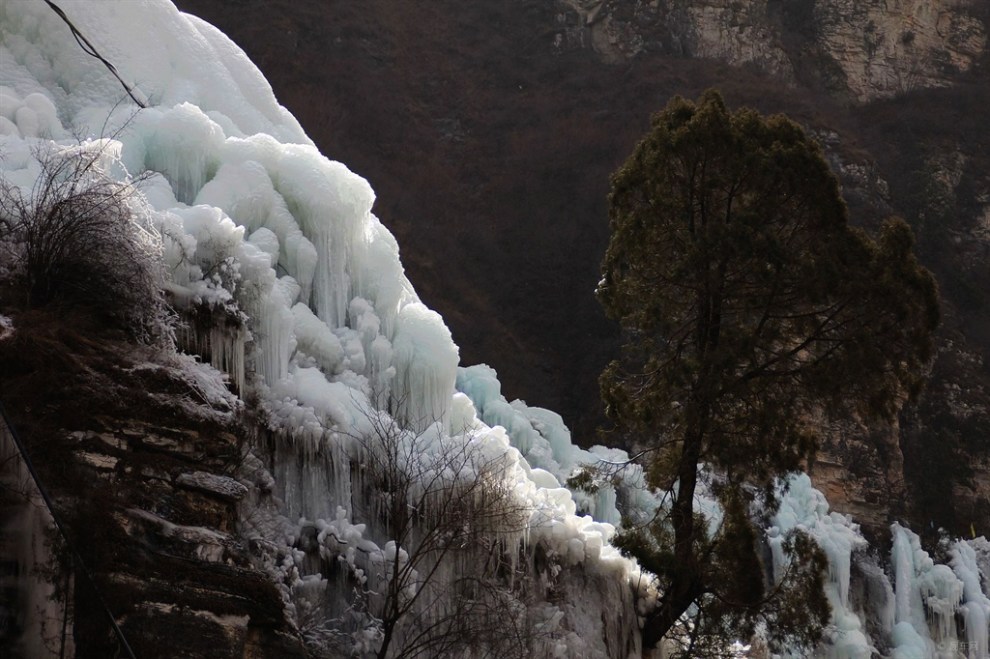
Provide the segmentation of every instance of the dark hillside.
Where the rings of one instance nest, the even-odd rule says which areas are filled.
[[[378,197],[376,212],[398,238],[409,274],[421,296],[448,319],[465,363],[488,362],[499,371],[507,396],[560,411],[587,443],[600,416],[596,380],[615,342],[615,330],[604,318],[593,295],[607,238],[606,201],[608,178],[646,129],[650,115],[676,94],[692,97],[718,83],[732,103],[754,105],[767,112],[786,111],[811,119],[820,111],[802,97],[778,98],[779,85],[759,72],[733,69],[718,62],[652,57],[617,66],[601,62],[589,51],[552,52],[548,3],[434,3],[418,8],[378,1],[364,3],[361,11],[344,6],[328,10],[319,3],[276,2],[243,4],[211,0],[185,0],[177,4],[224,29],[268,75],[278,98],[294,113],[323,151],[372,181]]]
[[[903,472],[931,488],[922,517],[967,527],[977,510],[990,510],[988,495],[975,484],[962,488],[957,449],[985,461],[990,427],[987,367],[978,359],[990,349],[986,291],[990,289],[987,227],[978,223],[990,204],[990,182],[984,117],[990,81],[986,62],[963,75],[946,66],[946,86],[854,106],[838,86],[835,64],[800,10],[813,4],[770,3],[769,19],[795,69],[790,83],[761,72],[755,65],[731,66],[720,61],[689,58],[667,46],[647,49],[619,63],[578,45],[593,31],[582,27],[569,5],[543,0],[409,4],[374,0],[358,4],[304,1],[179,0],[178,5],[222,28],[268,76],[280,101],[294,113],[323,151],[370,180],[378,195],[376,212],[397,236],[408,273],[423,299],[445,316],[465,363],[487,362],[498,370],[506,396],[560,411],[582,444],[593,444],[600,415],[596,377],[617,343],[616,329],[604,318],[593,295],[607,236],[606,201],[608,178],[646,129],[650,115],[676,94],[694,98],[707,87],[719,86],[730,105],[750,104],[765,112],[786,112],[820,134],[841,177],[854,221],[870,226],[891,212],[905,216],[916,229],[925,263],[937,273],[947,304],[941,359],[967,367],[938,367],[926,407],[908,412],[899,450],[895,433],[886,441],[906,459]],[[874,524],[883,525],[902,486],[876,482],[877,492],[829,492],[880,509]],[[934,451],[943,463],[940,479],[924,476]],[[606,5],[620,17],[626,4],[611,1]],[[835,451],[839,465],[857,453]],[[885,451],[872,447],[878,466]]]

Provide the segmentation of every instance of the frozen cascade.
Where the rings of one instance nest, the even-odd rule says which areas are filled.
[[[768,540],[774,556],[774,571],[779,576],[783,560],[781,545],[789,529],[800,529],[812,535],[829,557],[829,572],[826,592],[832,606],[832,619],[822,654],[829,657],[870,657],[878,645],[891,648],[890,656],[896,659],[955,658],[958,648],[965,647],[964,656],[983,659],[987,626],[985,614],[990,601],[982,590],[975,552],[968,542],[960,540],[952,544],[950,566],[936,564],[922,548],[917,535],[896,523],[892,525],[892,547],[890,557],[893,584],[869,556],[859,556],[856,551],[867,546],[857,526],[844,516],[829,512],[824,496],[812,487],[806,475],[790,477],[787,490],[782,495],[780,509],[768,531]],[[850,577],[855,570],[862,593],[855,603],[850,596]],[[966,646],[960,644],[957,629],[957,620],[963,620],[966,632]],[[972,614],[973,630],[967,622]],[[792,656],[803,656],[799,649]]]
[[[222,129],[197,107],[189,103],[182,103],[162,113],[154,109],[149,112],[139,114],[135,121],[144,124],[158,123],[149,132],[145,140],[146,155],[143,170],[157,171],[165,175],[171,184],[177,198],[180,202],[191,203],[204,184],[215,174],[218,164],[217,153],[225,138]],[[143,124],[141,129],[148,130]]]
[[[895,623],[909,622],[920,622],[920,620],[912,620],[912,614],[921,609],[920,594],[911,588],[915,577],[914,572],[915,551],[912,545],[910,537],[898,526],[894,530],[892,556],[894,571],[896,600]]]
[[[253,324],[254,329],[253,334],[257,347],[256,370],[266,384],[270,386],[287,376],[290,357],[296,346],[296,341],[293,331],[294,318],[289,308],[292,302],[299,293],[299,287],[291,277],[287,276],[278,280],[258,302]]]
[[[963,595],[963,584],[948,566],[935,564],[928,554],[921,546],[919,536],[896,523],[892,525],[893,543],[892,560],[895,577],[896,609],[896,623],[895,632],[905,624],[910,624],[916,633],[912,634],[903,629],[896,639],[895,651],[906,657],[915,655],[922,650],[932,657],[954,657],[957,644],[955,621],[955,614]]]
[[[457,374],[457,389],[467,395],[473,402],[485,423],[504,427],[514,445],[531,465],[541,468],[565,480],[579,464],[594,463],[595,459],[571,443],[570,434],[559,415],[539,408],[531,408],[521,401],[508,402],[501,394],[501,385],[493,368],[482,364],[459,368]]]
[[[228,375],[231,387],[237,392],[243,394],[245,390],[245,346],[247,338],[245,329],[238,324],[221,321],[221,326],[211,325],[204,328],[194,326],[180,329],[178,333],[179,344],[182,349],[193,354],[200,355],[207,359],[213,367]]]
[[[353,245],[358,242],[372,216],[370,212],[375,196],[365,180],[352,174],[343,164],[327,160],[314,147],[302,145],[283,145],[283,153],[273,180],[303,232],[316,248],[317,260],[312,297],[312,303],[318,316],[333,328],[343,325],[351,295],[351,280],[349,271],[352,266]]]
[[[588,657],[628,656],[638,650],[635,597],[637,592],[623,577],[629,563],[601,541],[613,532],[607,525],[599,525],[585,517],[577,528],[552,509],[539,504],[541,491],[525,478],[517,483],[536,498],[532,511],[531,536],[526,544],[516,544],[511,533],[505,537],[505,554],[519,558],[511,570],[517,574],[514,598],[546,599],[550,592],[571,593],[561,599],[563,609],[548,605],[530,606],[530,616],[535,616],[540,634],[534,641],[535,656],[574,656],[575,650]],[[347,510],[339,506],[332,517],[300,520],[293,535],[293,545],[299,547],[308,527],[318,529],[320,564],[340,566],[326,576],[333,583],[332,592],[344,592],[338,581],[343,578],[355,581],[371,593],[369,605],[373,611],[384,604],[381,598],[387,573],[408,564],[411,568],[408,584],[410,594],[426,588],[430,593],[423,599],[432,605],[419,613],[426,624],[452,611],[444,594],[461,576],[475,572],[477,565],[491,560],[491,556],[453,550],[439,566],[421,554],[414,558],[390,540],[378,524],[352,524]],[[458,453],[455,447],[461,441],[477,446],[499,462],[498,472],[512,481],[523,478],[512,452],[494,450],[506,445],[502,430],[474,427],[474,431],[490,434],[491,443],[477,444],[482,437],[472,434],[447,440],[436,424],[420,435],[403,431],[404,441],[422,443],[424,466],[430,468],[432,457]],[[312,597],[328,591],[314,591],[312,579],[307,578],[304,566],[313,562],[296,554],[290,564],[303,585],[293,588],[296,596]],[[602,616],[599,601],[580,596],[590,588],[603,594],[621,615]],[[428,497],[422,510],[425,529],[443,521],[443,508],[431,505]],[[484,499],[470,489],[452,496],[457,501],[474,500],[473,506],[485,506]],[[331,600],[331,607],[337,616],[345,610],[343,601]],[[528,609],[522,599],[511,605],[520,614]],[[598,649],[586,639],[606,639],[606,645]],[[355,481],[352,492],[362,492],[363,486]],[[553,498],[561,501],[567,496],[566,489]],[[430,581],[422,581],[417,575],[431,573]],[[416,546],[416,532],[406,545]],[[567,568],[584,564],[583,572]],[[567,628],[583,630],[580,636]],[[379,515],[370,515],[369,520],[382,519]],[[470,476],[464,485],[471,488]],[[427,477],[422,483],[436,482]]]
[[[216,174],[200,188],[195,199],[196,204],[213,206],[222,210],[237,223],[252,233],[262,228],[269,228],[281,244],[285,242],[286,228],[276,221],[280,208],[284,207],[284,201],[275,190],[265,166],[255,158],[264,157],[252,152],[264,146],[254,141],[238,141],[239,149],[226,148],[227,152],[235,151],[239,157],[248,158],[242,161],[226,162],[220,166]]]
[[[983,591],[981,585],[981,573],[975,548],[965,541],[955,541],[949,552],[951,557],[950,564],[954,572],[963,584],[963,596],[965,603],[960,608],[963,613],[968,655],[972,659],[979,659],[990,656],[990,642],[988,642],[988,630],[990,630],[990,598]],[[984,574],[985,583],[990,583],[990,574]]]
[[[775,579],[780,579],[787,563],[782,545],[791,531],[800,530],[809,534],[820,546],[828,558],[828,570],[825,592],[832,609],[831,621],[826,629],[825,655],[832,659],[869,659],[874,649],[864,632],[864,625],[858,614],[849,608],[850,578],[854,551],[867,546],[867,542],[859,533],[858,526],[845,516],[829,511],[828,503],[822,493],[813,488],[807,474],[797,474],[783,483],[778,491],[780,506],[767,531],[767,541],[773,554],[773,570]],[[796,648],[794,656],[800,656],[801,651]]]
[[[283,503],[285,516],[289,519],[332,519],[338,508],[350,516],[352,508],[350,472],[350,463],[348,457],[338,442],[328,442],[325,448],[317,451],[314,455],[289,441],[279,441],[275,446],[273,472],[276,494]]]
[[[337,374],[344,370],[345,364],[345,355],[344,348],[339,337],[331,331],[329,327],[315,316],[310,308],[302,303],[296,303],[291,309],[293,324],[297,347],[303,354],[313,358],[325,374]],[[347,358],[346,365],[351,366],[352,360]]]
[[[358,244],[354,246],[355,261],[352,273],[352,283],[355,296],[372,302],[374,312],[380,322],[380,334],[389,341],[394,340],[397,318],[401,309],[418,299],[412,286],[406,277],[399,256],[399,247],[394,237],[376,216],[371,215]]]
[[[271,569],[290,610],[301,620],[330,600],[351,652],[372,654],[380,641],[373,620],[350,607],[354,587],[380,586],[386,567],[407,564],[414,555],[385,532],[385,498],[367,474],[367,441],[397,419],[402,440],[412,442],[425,465],[457,441],[485,459],[523,513],[524,523],[498,533],[513,615],[534,629],[533,650],[539,656],[628,656],[638,652],[638,617],[656,596],[649,578],[609,543],[623,514],[642,523],[662,503],[646,487],[642,468],[617,449],[575,447],[559,414],[503,398],[495,371],[484,365],[458,369],[458,350],[441,318],[421,304],[402,270],[396,240],[370,211],[375,197],[368,182],[320,155],[244,54],[215,29],[160,0],[115,0],[64,7],[72,19],[154,102],[146,111],[119,106],[120,86],[98,63],[81,57],[73,40],[57,38],[65,29],[43,3],[13,0],[0,5],[0,142],[3,180],[28,188],[39,174],[32,147],[76,148],[64,125],[97,139],[103,125],[115,139],[102,142],[118,176],[152,171],[140,186],[142,219],[160,231],[170,297],[183,314],[201,314],[181,338],[187,347],[228,374],[233,388],[256,399],[271,432],[249,461],[257,488],[243,512],[243,530],[270,550]],[[824,657],[860,657],[873,645],[865,632],[876,627],[895,657],[934,657],[935,644],[965,640],[971,659],[986,653],[989,604],[985,593],[990,545],[974,540],[952,546],[950,566],[929,565],[909,531],[895,527],[895,589],[875,565],[869,570],[856,555],[864,543],[852,521],[833,512],[805,477],[795,478],[768,536],[778,570],[781,540],[790,528],[805,528],[821,543],[830,559],[828,586],[833,615]],[[465,552],[437,567],[437,584],[448,584],[477,565],[478,557]],[[585,465],[603,467],[605,475],[586,491],[562,487]],[[701,499],[710,527],[717,527],[721,514],[713,500]],[[869,573],[869,597],[849,585],[854,575]],[[442,518],[440,505],[422,511],[427,524]],[[418,565],[412,588],[425,586]],[[881,611],[860,611],[866,601]],[[464,505],[481,505],[468,495]]]
[[[393,342],[395,374],[394,384],[391,393],[391,405],[398,418],[413,428],[421,430],[438,421],[448,433],[450,429],[448,414],[454,390],[459,357],[457,348],[452,341],[449,331],[438,314],[419,303],[412,303],[405,306],[399,313]]]
[[[522,462],[532,480],[549,489],[558,488],[585,466],[605,466],[607,471],[618,476],[618,487],[608,477],[595,482],[595,491],[575,490],[568,494],[580,512],[593,516],[597,520],[617,525],[624,514],[641,524],[651,518],[660,503],[659,499],[646,486],[644,473],[641,464],[628,462],[629,456],[625,451],[599,446],[584,450],[572,443],[570,432],[559,415],[549,410],[529,406],[518,400],[509,403],[501,393],[501,386],[492,367],[483,364],[458,368],[456,388],[469,397],[485,424],[504,427],[513,447],[522,455]],[[622,513],[618,507],[620,497],[624,502]]]
[[[278,241],[279,250],[272,266],[290,276],[300,287],[298,298],[309,303],[318,259],[315,246],[304,235],[287,207],[284,199],[274,188],[270,171],[276,169],[279,158],[269,136],[255,136],[244,140],[228,138],[223,147],[226,161],[219,169],[215,177],[206,183],[196,196],[196,203],[214,206],[222,210],[238,224],[246,227],[253,234],[263,228],[272,232]],[[261,161],[269,162],[267,168]]]
[[[392,366],[394,353],[391,341],[382,334],[382,322],[369,301],[361,297],[355,297],[350,303],[348,311],[349,325],[357,332],[365,356],[367,373],[373,401],[380,406],[388,402],[391,396],[391,382],[396,373],[396,368]]]
[[[944,565],[935,565],[928,578],[923,582],[922,587],[930,626],[934,622],[936,632],[934,636],[939,645],[952,645],[957,641],[955,615],[962,600],[963,588],[962,582],[957,579],[950,568]]]

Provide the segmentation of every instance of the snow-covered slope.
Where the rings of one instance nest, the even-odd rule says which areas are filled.
[[[375,196],[367,181],[320,154],[242,52],[215,28],[179,12],[165,0],[66,1],[60,4],[74,24],[150,106],[140,110],[102,63],[84,53],[62,21],[42,0],[9,0],[0,6],[0,165],[5,182],[29,189],[40,174],[39,152],[82,147],[119,181],[146,173],[133,202],[138,221],[159,240],[170,302],[191,324],[177,333],[180,345],[209,359],[241,396],[256,401],[275,439],[269,453],[250,456],[248,478],[271,496],[253,499],[244,510],[243,533],[270,546],[270,567],[288,605],[312,643],[372,652],[385,635],[375,605],[383,574],[413,561],[381,508],[391,492],[377,491],[367,472],[384,449],[425,484],[450,479],[458,489],[489,478],[523,523],[493,529],[506,566],[498,575],[515,615],[531,633],[529,651],[548,656],[626,656],[639,652],[638,616],[654,597],[648,576],[608,543],[620,519],[618,500],[630,518],[649,519],[659,503],[644,487],[642,469],[632,464],[592,494],[571,492],[561,484],[583,464],[627,459],[620,450],[575,448],[559,415],[503,398],[494,370],[481,366],[460,368],[457,348],[441,317],[423,305],[403,272],[396,241],[371,211]],[[953,544],[951,567],[933,565],[906,529],[895,528],[895,590],[877,566],[878,597],[863,599],[849,595],[854,553],[866,543],[852,522],[833,513],[808,481],[796,479],[768,535],[770,547],[792,527],[809,529],[831,558],[830,593],[834,614],[827,654],[836,657],[868,656],[870,646],[890,646],[897,657],[926,656],[963,634],[974,658],[986,653],[986,543]],[[435,578],[446,585],[474,569],[475,555],[445,556]],[[432,558],[412,572],[411,590],[424,589]],[[355,584],[366,596],[361,615],[355,615]],[[427,524],[445,511],[416,509]],[[716,525],[718,508],[709,501],[705,510]]]

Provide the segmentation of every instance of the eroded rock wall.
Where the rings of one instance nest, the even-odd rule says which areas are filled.
[[[238,505],[249,489],[236,480],[250,431],[241,421],[236,398],[207,395],[188,369],[201,369],[222,388],[219,375],[189,358],[140,350],[126,343],[87,337],[88,350],[74,350],[60,340],[48,343],[39,335],[75,335],[70,319],[45,329],[19,314],[14,322],[24,321],[12,337],[0,341],[0,392],[6,410],[60,519],[64,536],[50,523],[18,539],[35,545],[49,558],[34,577],[43,593],[51,593],[51,611],[32,628],[44,631],[42,640],[19,654],[17,638],[0,633],[0,655],[37,658],[129,656],[111,625],[112,616],[135,657],[302,658],[307,656],[273,581],[240,532]],[[18,560],[17,543],[4,542],[0,535],[0,565]],[[16,474],[21,458],[6,451],[2,465],[5,475]],[[40,316],[46,325],[56,318]]]
[[[951,78],[972,68],[987,49],[987,27],[973,0],[900,0],[896,2],[847,0],[785,2],[770,0],[704,0],[699,2],[623,0],[559,0],[557,47],[591,47],[606,61],[618,62],[652,51],[698,58],[722,60],[733,65],[752,65],[788,85],[793,85],[802,60],[811,56],[816,73],[833,90],[860,102],[890,97],[910,90],[951,85]]]

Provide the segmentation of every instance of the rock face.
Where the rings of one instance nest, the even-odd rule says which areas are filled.
[[[654,0],[524,0],[512,3],[466,3],[442,0],[412,11],[381,0],[370,0],[358,11],[312,2],[233,3],[228,0],[180,0],[179,7],[205,17],[241,43],[323,151],[369,177],[378,194],[376,212],[397,236],[406,268],[422,297],[445,316],[466,364],[486,360],[498,369],[507,395],[560,411],[580,441],[591,445],[601,418],[595,379],[618,343],[617,331],[604,320],[593,295],[606,239],[608,177],[646,129],[649,116],[676,94],[695,98],[706,86],[720,87],[731,106],[748,104],[764,112],[786,112],[818,134],[839,175],[853,222],[871,229],[888,214],[900,214],[914,227],[923,262],[937,274],[945,303],[939,355],[927,393],[917,406],[906,410],[898,427],[838,435],[823,451],[815,482],[835,496],[834,507],[861,515],[881,533],[886,521],[906,514],[919,528],[942,524],[960,532],[989,532],[990,503],[980,486],[990,438],[990,417],[985,412],[990,373],[978,356],[990,353],[990,242],[990,138],[981,118],[990,104],[990,5],[976,0],[742,0]]]
[[[843,424],[833,428],[815,460],[806,470],[816,487],[823,492],[833,508],[853,517],[871,539],[876,540],[878,535],[884,535],[892,517],[902,517],[908,513],[909,486],[905,479],[903,455],[899,443],[899,428],[884,428],[873,431],[861,425]]]
[[[112,494],[96,529],[114,539],[113,563],[97,562],[96,580],[112,603],[120,628],[137,657],[165,656],[163,648],[172,656],[255,657],[305,657],[301,644],[283,616],[283,603],[268,575],[255,564],[247,546],[238,536],[236,507],[229,496],[229,488],[204,487],[204,482],[231,481],[228,477],[189,468],[227,470],[239,454],[239,442],[234,435],[129,422],[122,426],[117,419],[97,436],[90,430],[78,439],[80,446],[92,446],[91,455],[103,456],[102,465],[85,460],[81,466],[86,478],[103,480]],[[92,651],[92,638],[78,634],[78,657]],[[119,449],[94,443],[110,436],[119,440]],[[69,506],[87,505],[64,492],[61,497]],[[66,516],[72,526],[80,515],[69,510]],[[188,487],[189,475],[196,475],[196,487]],[[155,466],[142,466],[151,457]],[[137,498],[135,489],[143,490],[143,496]]]
[[[829,88],[862,103],[918,89],[947,86],[951,77],[972,69],[987,48],[987,30],[976,3],[970,1],[906,0],[896,2],[845,0],[783,2],[770,0],[736,1],[723,0],[648,2],[621,0],[560,0],[564,13],[557,22],[579,27],[558,31],[557,47],[590,47],[608,61],[619,62],[653,51],[697,58],[722,60],[733,65],[752,65],[792,87],[803,59],[811,57]],[[572,11],[577,20],[566,18]]]
[[[49,517],[11,534],[20,501],[9,488],[0,488],[0,511],[7,522],[0,537],[0,556],[15,574],[36,564],[27,597],[4,589],[0,606],[18,614],[0,632],[0,654],[35,658],[125,656],[124,644],[111,628],[111,616],[135,657],[221,657],[226,658],[307,657],[297,631],[286,619],[283,601],[272,580],[240,534],[237,501],[249,492],[235,477],[243,458],[246,431],[235,418],[234,398],[207,403],[188,399],[189,384],[175,364],[136,363],[132,345],[94,340],[90,347],[109,356],[106,360],[59,345],[54,357],[88,367],[50,371],[31,358],[39,346],[20,334],[16,340],[0,341],[0,385],[7,409],[50,496],[66,536],[57,533]],[[0,432],[5,477],[26,472],[7,432]],[[13,537],[38,545],[34,553],[21,551],[6,541]],[[26,507],[47,513],[38,495]],[[35,487],[33,479],[21,477],[22,491]],[[40,593],[48,604],[41,608],[29,592]],[[26,322],[25,332],[40,331]]]
[[[985,51],[987,44],[986,25],[973,14],[976,4],[965,0],[906,0],[892,3],[841,0],[814,3],[813,15],[817,34],[816,45],[820,52],[834,61],[850,94],[859,102],[887,97],[917,89],[947,86],[952,76],[970,70]]]
[[[723,1],[693,2],[650,2],[563,0],[559,4],[580,17],[577,22],[588,33],[575,40],[573,30],[560,43],[580,47],[590,47],[607,61],[617,63],[645,53],[656,52],[680,56],[723,60],[734,65],[751,64],[787,82],[794,79],[793,67],[782,45],[779,31],[771,19],[767,2],[735,2]]]
[[[61,592],[68,581],[48,578],[55,560],[53,547],[43,539],[54,526],[54,521],[20,454],[5,420],[0,419],[0,493],[0,585],[0,651],[5,656],[47,656],[49,644],[64,647],[68,656],[75,654],[72,636],[63,636],[61,621],[65,620],[69,607]]]

